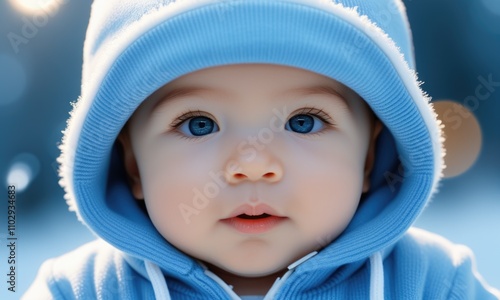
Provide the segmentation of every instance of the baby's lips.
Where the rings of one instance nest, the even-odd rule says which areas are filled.
[[[241,205],[231,212],[229,216],[226,218],[233,218],[238,216],[244,214],[251,216],[256,216],[260,215],[265,214],[272,216],[282,217],[277,212],[277,211],[270,206],[264,203],[261,203],[254,206],[249,204],[245,204]]]

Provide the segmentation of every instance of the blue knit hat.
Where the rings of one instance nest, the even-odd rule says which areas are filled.
[[[85,43],[81,97],[76,104],[63,139],[60,176],[69,205],[92,231],[116,247],[134,255],[148,251],[151,260],[164,267],[166,257],[176,256],[175,249],[166,247],[163,238],[156,232],[148,218],[140,211],[126,185],[114,149],[117,135],[135,110],[148,96],[172,80],[196,70],[228,64],[261,63],[284,65],[308,70],[335,79],[357,92],[369,105],[386,127],[377,150],[377,161],[372,176],[372,189],[364,207],[360,207],[347,230],[351,237],[340,236],[332,246],[343,250],[333,259],[340,264],[366,255],[390,244],[400,237],[415,220],[436,188],[443,166],[440,130],[428,98],[421,90],[413,70],[415,66],[410,31],[403,4],[397,0],[275,0],[236,0],[232,1],[196,0],[94,0],[90,22]],[[127,228],[127,239],[123,238],[123,228]],[[377,200],[389,198],[390,203]],[[352,248],[354,238],[357,249]]]

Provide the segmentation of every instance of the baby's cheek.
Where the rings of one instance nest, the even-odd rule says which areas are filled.
[[[351,220],[358,206],[361,194],[362,186],[362,174],[356,168],[342,167],[343,162],[337,161],[335,165],[319,169],[317,176],[312,176],[297,190],[295,204],[299,208],[294,210],[300,212],[297,220],[301,220],[304,231],[304,235],[313,242],[317,242],[320,247],[324,246],[341,234]]]
[[[199,169],[198,172],[176,172],[177,167],[167,169],[173,172],[161,172],[154,177],[152,172],[149,179],[145,184],[146,190],[145,195],[145,199],[150,217],[160,234],[171,243],[177,247],[185,251],[191,247],[194,241],[199,242],[203,240],[201,236],[209,229],[208,222],[213,214],[211,208],[214,202],[210,193],[205,193],[204,187],[208,179]],[[172,161],[172,165],[176,165]]]
[[[183,218],[183,215],[180,213],[184,203],[186,204],[190,203],[191,192],[190,191],[190,185],[185,184],[181,184],[177,181],[167,180],[168,178],[163,177],[162,179],[158,178],[152,180],[144,184],[145,190],[145,200],[149,216],[158,230],[163,234],[175,231],[173,228],[177,230],[185,230],[185,227],[188,226],[191,220]]]

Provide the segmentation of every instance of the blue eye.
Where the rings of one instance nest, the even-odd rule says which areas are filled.
[[[183,124],[179,127],[179,131],[188,136],[202,136],[210,134],[219,130],[217,124],[211,119],[207,117],[203,116],[198,116],[189,119],[182,123]]]
[[[285,129],[288,130],[299,133],[304,134],[317,132],[323,128],[323,122],[317,117],[312,115],[302,114],[298,114],[289,119],[285,126]]]

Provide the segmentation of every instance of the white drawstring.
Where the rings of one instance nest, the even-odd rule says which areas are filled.
[[[370,257],[370,300],[384,300],[384,275],[382,255],[381,252],[377,252]]]
[[[153,288],[155,296],[155,299],[160,300],[171,300],[167,284],[163,275],[159,267],[155,264],[149,261],[145,261],[145,267]]]

